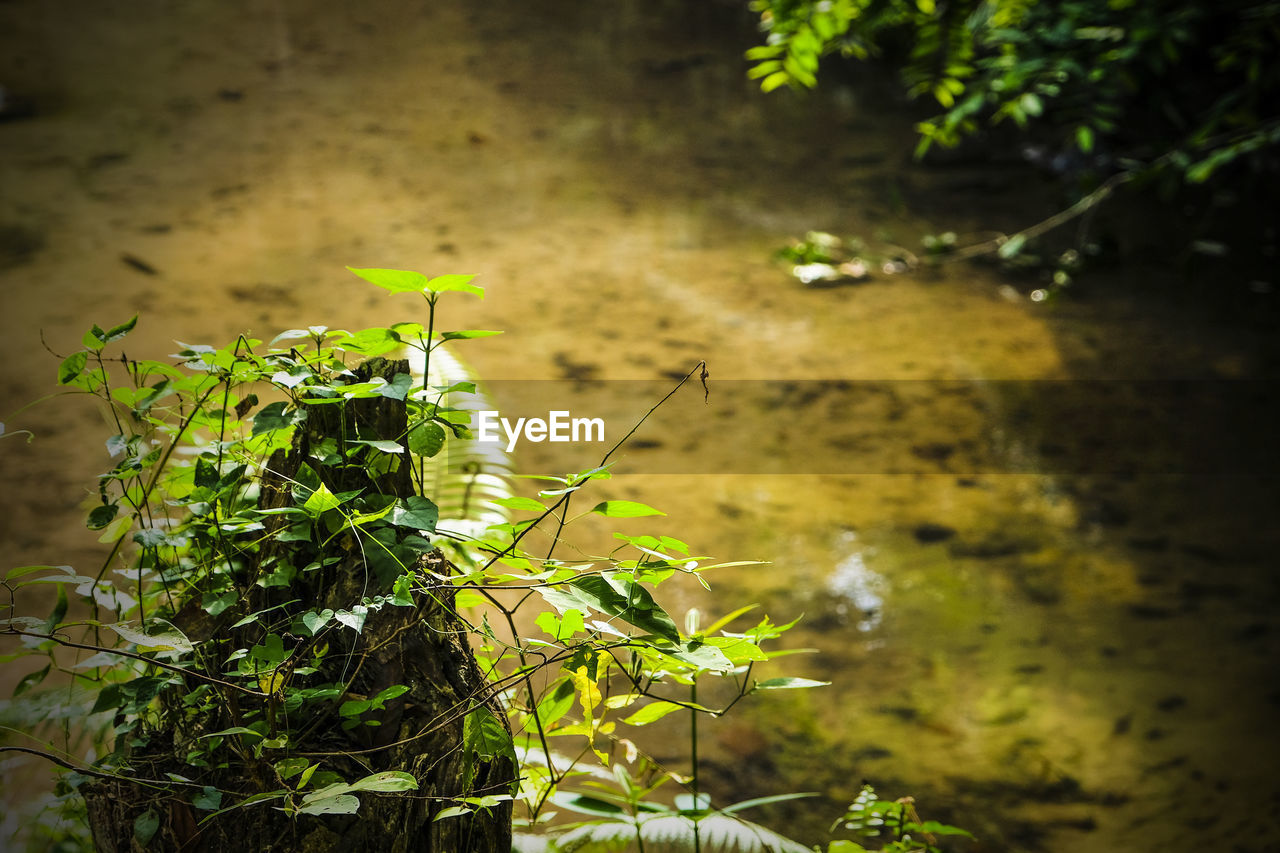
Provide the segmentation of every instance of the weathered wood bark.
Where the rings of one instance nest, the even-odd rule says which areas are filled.
[[[339,700],[302,706],[311,718],[302,721],[277,698],[265,701],[223,690],[215,708],[167,731],[156,732],[131,754],[133,779],[162,779],[170,772],[238,795],[224,799],[224,807],[250,795],[283,787],[271,763],[301,755],[350,781],[384,770],[404,770],[416,776],[420,789],[400,794],[362,794],[359,814],[289,817],[269,804],[248,806],[212,818],[189,803],[197,788],[162,791],[125,780],[97,780],[83,788],[96,845],[105,853],[140,850],[134,837],[135,820],[150,811],[161,820],[147,851],[261,851],[437,853],[511,850],[511,804],[433,822],[433,817],[460,797],[509,793],[516,769],[505,759],[469,761],[463,750],[464,719],[469,710],[484,705],[505,725],[505,715],[492,695],[468,645],[468,633],[453,609],[453,587],[437,580],[426,592],[414,592],[415,606],[385,606],[370,612],[361,632],[336,627],[316,637],[284,637],[294,645],[293,666],[306,666],[322,643],[329,647],[317,674],[293,677],[295,687],[337,682],[347,687]],[[206,666],[216,675],[230,652],[262,642],[265,629],[255,624],[231,628],[242,616],[272,608],[274,631],[307,611],[348,610],[364,597],[390,592],[369,566],[356,537],[340,534],[302,542],[271,540],[256,553],[242,580],[248,592],[240,604],[212,619],[194,602],[174,619],[189,636],[210,648]],[[320,466],[311,452],[327,439],[405,440],[407,417],[404,401],[378,398],[339,405],[312,406],[289,451],[275,454],[260,488],[260,508],[289,506],[302,463],[310,464],[333,493],[356,490],[404,498],[413,494],[408,465],[373,478],[364,465]],[[273,726],[291,726],[299,735],[287,749],[266,749],[258,759],[245,747],[223,767],[191,767],[186,756],[202,735],[243,724],[257,706]],[[410,688],[375,715],[382,725],[344,730],[338,708],[344,699],[371,697],[393,684]],[[300,568],[337,557],[331,564],[299,573],[288,586],[261,586],[253,583],[284,564]],[[448,575],[452,568],[438,550],[416,554],[419,578]],[[358,369],[358,381],[409,372],[407,363],[375,359]],[[270,525],[277,531],[290,522],[277,515]]]

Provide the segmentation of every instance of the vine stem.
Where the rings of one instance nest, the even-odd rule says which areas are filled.
[[[699,779],[698,736],[698,710],[690,708],[691,728],[691,788],[693,793],[695,810],[701,807]],[[693,820],[694,846],[694,853],[701,853],[699,821],[695,816]],[[693,705],[697,705],[697,671],[693,676],[690,690],[691,696],[690,700]]]

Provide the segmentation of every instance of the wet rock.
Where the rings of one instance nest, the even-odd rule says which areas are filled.
[[[921,459],[934,462],[944,462],[954,454],[956,448],[954,444],[936,442],[920,445],[912,445],[911,450],[912,454]]]
[[[1142,604],[1136,604],[1128,606],[1128,612],[1132,617],[1145,620],[1161,620],[1170,618],[1174,615],[1174,611],[1166,607]]]
[[[559,368],[560,374],[559,378],[576,381],[588,381],[596,378],[599,370],[598,365],[582,362],[574,362],[567,352],[558,352],[553,355],[553,363]]]
[[[984,559],[990,559],[1006,557],[1024,553],[1030,553],[1040,550],[1040,544],[1034,540],[1003,532],[995,532],[977,541],[957,540],[948,545],[951,556]]]
[[[1185,581],[1180,588],[1180,594],[1187,599],[1198,600],[1209,598],[1235,598],[1241,594],[1241,589],[1237,585],[1228,583],[1208,583],[1192,581]]]
[[[1188,760],[1187,755],[1180,755],[1158,763],[1146,767],[1144,772],[1149,773],[1157,773],[1179,768],[1187,764]]]
[[[868,746],[855,751],[852,756],[855,761],[874,760],[886,759],[895,755],[891,750],[876,746]]]
[[[930,544],[942,542],[952,538],[956,533],[955,529],[945,525],[929,522],[916,525],[913,531],[914,538],[922,544]]]
[[[918,721],[920,713],[917,708],[909,706],[892,706],[882,705],[876,709],[876,713],[895,717],[904,722],[909,723]]]
[[[127,152],[112,151],[110,152],[105,152],[94,155],[86,161],[86,168],[90,170],[94,170],[121,163],[127,160],[129,156]]]
[[[739,506],[726,503],[717,503],[716,508],[723,517],[731,519],[736,519],[743,516],[744,512]]]
[[[714,57],[710,53],[698,53],[693,55],[664,60],[643,60],[642,66],[645,73],[650,75],[657,76],[676,74],[707,64]]]
[[[218,199],[222,199],[232,195],[244,193],[250,189],[247,183],[238,184],[219,187],[213,189],[210,193],[211,198]]]
[[[1120,527],[1128,524],[1131,518],[1129,511],[1117,503],[1104,500],[1083,514],[1083,521],[1090,523],[1097,524],[1107,527]]]
[[[1263,638],[1269,633],[1269,627],[1266,623],[1256,622],[1247,626],[1237,633],[1236,640],[1242,642],[1249,642]]]
[[[1199,544],[1184,544],[1179,549],[1184,553],[1209,563],[1218,564],[1229,562],[1230,558],[1221,551],[1210,546]]]
[[[228,288],[228,292],[236,301],[266,305],[288,305],[297,304],[293,291],[289,288],[281,285],[257,284],[246,286],[233,286]]]
[[[36,114],[35,104],[30,98],[10,92],[0,85],[0,121],[8,121],[31,117]]]
[[[1062,597],[1061,592],[1054,580],[1048,577],[1042,572],[1026,572],[1017,577],[1017,584],[1027,599],[1039,605],[1050,606],[1060,603]]]
[[[44,238],[42,234],[23,226],[0,224],[0,270],[16,267],[30,261],[44,247]]]
[[[1154,536],[1152,537],[1131,537],[1125,541],[1130,549],[1153,552],[1163,552],[1168,550],[1170,542],[1168,536]]]
[[[119,259],[127,266],[140,273],[151,276],[155,276],[159,274],[157,269],[145,261],[133,255],[124,252]]]

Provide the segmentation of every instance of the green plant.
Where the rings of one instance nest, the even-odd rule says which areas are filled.
[[[844,815],[831,826],[833,831],[839,828],[853,832],[869,843],[875,840],[881,853],[938,853],[937,836],[957,836],[972,838],[971,834],[962,829],[934,821],[923,821],[916,812],[914,800],[908,796],[894,801],[880,800],[871,785],[865,784]],[[867,853],[868,849],[858,842],[847,840],[835,840],[829,844],[827,853]]]
[[[612,767],[611,753],[628,744],[617,726],[641,727],[674,713],[719,714],[756,691],[816,686],[806,679],[752,679],[753,667],[780,655],[763,647],[787,629],[763,618],[744,630],[729,630],[750,608],[734,610],[704,630],[691,621],[683,633],[650,591],[678,577],[706,584],[705,573],[738,564],[710,562],[670,535],[615,532],[611,551],[572,560],[557,557],[568,525],[589,514],[631,524],[663,513],[633,500],[603,500],[574,515],[578,495],[610,477],[610,451],[594,469],[551,478],[534,497],[514,496],[504,484],[504,470],[467,443],[470,413],[456,399],[476,393],[474,381],[443,377],[444,343],[497,334],[485,330],[436,331],[436,304],[445,293],[483,294],[470,278],[364,268],[353,272],[389,292],[425,298],[427,320],[351,332],[316,326],[284,332],[269,344],[242,336],[226,346],[182,345],[174,364],[108,354],[137,321],[91,330],[57,369],[60,386],[101,399],[116,429],[106,443],[114,463],[101,477],[87,521],[109,553],[94,573],[54,565],[15,567],[2,580],[9,598],[0,631],[22,638],[18,657],[45,663],[21,681],[9,716],[29,720],[0,750],[41,754],[63,769],[61,800],[85,794],[94,835],[120,844],[172,848],[222,837],[260,848],[379,849],[379,833],[411,833],[421,848],[500,844],[519,803],[518,827],[546,825],[551,805],[582,778],[584,761]],[[698,704],[696,682],[707,676],[732,682],[735,696],[722,708]],[[52,613],[34,617],[23,595],[42,584],[57,590]],[[421,373],[385,356],[407,347],[419,352]],[[58,707],[63,726],[37,725],[41,704]],[[537,530],[549,543],[540,554],[523,544]],[[554,740],[577,757],[560,762]],[[253,812],[251,834],[239,815]]]
[[[1078,0],[1055,4],[1027,0],[971,0],[937,3],[932,0],[894,0],[884,4],[859,0],[751,0],[768,42],[747,52],[756,63],[750,72],[766,92],[784,85],[814,86],[821,56],[833,52],[862,60],[883,52],[901,55],[902,78],[911,97],[930,96],[945,112],[919,124],[921,154],[935,143],[950,146],[979,130],[981,118],[1024,126],[1043,121],[1058,137],[1056,147],[1092,156],[1102,144],[1132,148],[1114,155],[1137,157],[1177,150],[1172,162],[1192,182],[1205,182],[1220,166],[1280,142],[1280,122],[1271,109],[1280,75],[1269,58],[1280,39],[1280,15],[1274,5],[1256,0],[1219,7],[1180,3],[1157,6],[1120,0]],[[1136,109],[1148,123],[1140,129],[1131,122]]]
[[[1062,177],[1069,188],[1070,203],[1062,210],[1019,232],[955,249],[955,259],[998,254],[1003,261],[1017,256],[1024,244],[1078,217],[1086,218],[1073,248],[1084,251],[1089,214],[1125,185],[1156,187],[1166,199],[1181,191],[1188,205],[1206,210],[1197,228],[1204,229],[1215,211],[1252,202],[1265,204],[1277,170],[1276,147],[1280,142],[1280,117],[1274,107],[1280,92],[1280,67],[1270,59],[1280,47],[1280,6],[1261,0],[1214,6],[1186,2],[1155,4],[1118,0],[1073,0],[1059,4],[1028,0],[887,0],[751,0],[766,42],[746,52],[763,90],[815,87],[822,57],[833,54],[860,60],[884,56],[899,70],[908,97],[930,101],[942,111],[917,123],[916,157],[981,136],[983,149],[1010,145],[988,131],[997,124],[1016,128],[1016,142],[1027,159]],[[1202,190],[1215,177],[1214,193]]]

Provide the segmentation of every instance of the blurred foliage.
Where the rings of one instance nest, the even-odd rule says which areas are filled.
[[[767,42],[747,52],[754,64],[749,73],[767,92],[783,86],[814,87],[821,57],[831,54],[860,59],[882,56],[896,64],[911,98],[929,97],[942,111],[919,123],[918,157],[935,144],[952,147],[989,124],[1008,122],[1035,131],[1046,146],[1036,153],[1058,172],[1139,171],[1155,166],[1171,169],[1189,183],[1203,183],[1229,163],[1247,163],[1255,170],[1274,168],[1276,157],[1266,151],[1280,141],[1280,23],[1280,4],[1274,0],[1235,0],[1221,4],[1119,0],[1075,0],[1049,3],[1036,0],[751,0]]]

